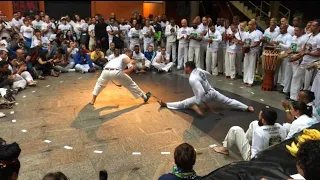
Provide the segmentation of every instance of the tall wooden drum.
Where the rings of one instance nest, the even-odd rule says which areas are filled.
[[[265,91],[272,91],[274,86],[274,82],[273,84],[274,78],[274,74],[279,64],[278,58],[279,52],[275,47],[266,47],[263,53],[264,59],[262,66],[264,70],[264,75],[262,89]]]

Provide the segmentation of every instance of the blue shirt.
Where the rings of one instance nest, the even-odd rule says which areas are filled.
[[[84,65],[84,64],[88,64],[91,69],[93,66],[93,64],[88,54],[81,55],[78,51],[75,55],[74,62],[75,60],[75,65],[79,64]]]
[[[144,54],[146,58],[150,61],[152,61],[153,57],[154,59],[155,52],[152,52],[146,51]]]

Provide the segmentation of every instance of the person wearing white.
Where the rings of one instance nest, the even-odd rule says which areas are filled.
[[[190,74],[189,79],[189,83],[192,88],[194,95],[193,97],[185,99],[186,100],[175,102],[171,102],[165,103],[160,100],[159,103],[162,107],[166,107],[170,109],[183,109],[190,108],[194,110],[198,114],[203,117],[203,114],[199,107],[201,102],[205,104],[209,109],[208,103],[212,101],[219,102],[226,105],[230,106],[230,107],[238,110],[247,111],[253,112],[254,110],[252,106],[248,106],[236,100],[227,97],[220,93],[211,86],[208,80],[210,73],[200,68],[196,68],[195,63],[189,60],[185,65],[185,73]]]
[[[187,21],[186,19],[182,19],[181,22],[181,26],[183,27],[179,28],[177,35],[177,38],[179,42],[178,49],[178,62],[177,69],[180,70],[188,60],[188,45],[189,47],[188,32],[189,28],[187,26]]]
[[[237,32],[237,34],[240,39],[239,43],[236,44],[236,58],[235,62],[236,66],[236,73],[241,76],[242,76],[243,70],[243,54],[241,42],[245,40],[247,36],[247,32],[245,30],[245,23],[240,23],[239,26],[240,26],[239,29],[240,31]]]
[[[71,27],[72,25],[73,31],[76,35],[76,40],[80,40],[81,30],[81,24],[82,26],[81,20],[79,16],[80,15],[75,14],[74,17],[75,17],[75,21],[70,22]]]
[[[228,40],[227,40],[226,44],[227,44],[225,60],[225,75],[226,77],[230,77],[233,81],[235,79],[236,73],[236,69],[235,64],[236,56],[237,44],[239,44],[241,40],[241,39],[237,30],[237,28],[233,23],[230,27],[231,29],[231,33],[233,34],[227,34],[233,38]]]
[[[134,48],[134,50],[133,54],[132,59],[135,60],[136,64],[136,71],[137,73],[142,72],[146,72],[146,69],[149,68],[150,68],[151,63],[145,56],[141,51],[140,53],[140,49],[138,45],[137,44]],[[130,69],[133,65],[129,63],[128,65],[128,69]]]
[[[300,53],[305,56],[302,57],[302,62],[301,62],[293,76],[292,81],[290,93],[290,99],[295,100],[297,99],[297,95],[300,89],[303,82],[304,82],[304,90],[307,90],[312,87],[310,87],[311,81],[313,74],[313,70],[306,70],[305,67],[313,63],[314,62],[319,60],[320,54],[320,21],[313,21],[312,23],[311,30],[312,34],[309,34],[309,38],[306,43],[303,49]]]
[[[90,22],[90,24],[88,28],[88,32],[90,37],[89,42],[89,50],[92,51],[94,50],[96,44],[95,35],[95,28],[96,22],[95,18],[92,18]]]
[[[204,37],[205,40],[208,41],[207,49],[206,54],[206,71],[213,73],[211,74],[216,76],[218,75],[218,71],[217,64],[218,63],[217,58],[217,54],[219,46],[219,44],[222,40],[222,37],[219,31],[215,29],[215,25],[213,23],[209,24],[209,30],[205,36]]]
[[[94,104],[99,93],[106,87],[109,82],[114,80],[118,81],[121,85],[128,89],[132,95],[136,98],[140,98],[140,97],[144,99],[144,102],[147,102],[151,96],[151,93],[149,92],[146,94],[142,91],[136,83],[132,80],[128,74],[135,70],[136,66],[135,65],[135,61],[131,59],[132,55],[132,51],[130,50],[126,50],[125,54],[121,54],[121,55],[108,62],[97,81],[93,91],[93,96],[91,101],[90,104]],[[133,66],[129,69],[125,69],[129,63],[133,64]]]
[[[70,30],[71,32],[72,30],[72,28],[70,24],[67,24],[67,22],[65,18],[63,18],[61,19],[61,23],[58,27],[58,31],[59,30],[64,34],[62,35],[66,35],[66,32]]]
[[[45,23],[41,20],[39,15],[35,15],[35,19],[36,20],[32,21],[33,28],[36,29],[41,30],[42,24]]]
[[[143,38],[143,35],[142,30],[140,30],[139,24],[136,24],[134,28],[131,28],[128,34],[128,36],[130,40],[130,50],[134,50],[134,46],[137,45],[141,46],[140,45],[140,40],[144,39]]]
[[[284,126],[287,130],[288,134],[286,139],[289,139],[293,137],[293,135],[303,130],[304,129],[309,127],[316,123],[317,123],[316,119],[312,114],[312,106],[308,106],[303,102],[299,101],[295,101],[291,103],[290,108],[290,112],[296,119],[289,125],[286,123],[284,123],[288,125]]]
[[[244,70],[243,83],[247,85],[249,87],[251,87],[254,81],[255,70],[257,57],[257,54],[259,50],[259,44],[260,40],[258,34],[256,33],[255,26],[255,22],[251,21],[249,21],[248,25],[249,31],[247,36],[245,40],[244,38],[244,47],[242,48],[250,48],[249,52],[245,53],[244,61],[243,66],[244,66]]]
[[[290,25],[289,26],[288,19],[286,18],[281,18],[280,22],[282,26],[283,25],[286,25],[287,27],[287,32],[292,36],[294,36],[294,27]]]
[[[200,68],[204,69],[204,67],[205,57],[204,59],[207,49],[208,43],[209,42],[203,39],[202,40],[200,43],[200,55],[199,57],[202,64],[201,64]],[[198,27],[198,28],[201,33],[201,35],[202,37],[206,35],[209,29],[207,21],[207,18],[205,17],[202,18],[202,22]]]
[[[219,43],[218,56],[218,73],[224,73],[225,71],[225,66],[224,68],[225,62],[226,46],[226,42],[224,37],[229,26],[229,22],[227,19],[225,22],[223,18],[218,18],[217,20],[217,24],[216,28],[220,33],[222,37],[222,41]]]
[[[107,26],[106,31],[108,32],[109,44],[109,46],[112,41],[114,36],[117,36],[118,37],[119,30],[117,26],[114,26],[114,19],[110,19],[110,24]]]
[[[45,37],[49,38],[52,34],[54,34],[56,28],[55,24],[51,22],[49,17],[47,14],[45,17],[45,20],[42,25],[41,29]]]
[[[14,16],[11,22],[11,25],[14,30],[18,33],[20,33],[20,27],[23,26],[23,23],[19,18],[17,13],[14,13],[13,16]]]
[[[315,96],[314,104],[316,108],[317,109],[315,109],[318,115],[318,119],[317,119],[320,123],[320,63],[319,63],[315,65],[316,69],[317,72],[312,85],[311,91],[314,92]]]
[[[275,39],[276,40],[269,43],[273,45],[274,46],[278,46],[280,47],[280,51],[287,51],[289,50],[292,39],[292,36],[288,33],[287,32],[287,25],[281,25],[280,28],[280,35]],[[280,67],[275,71],[274,80],[275,86],[277,82],[279,84],[282,86],[284,86],[284,81],[287,74],[285,74],[285,70],[287,65],[288,59],[289,58],[284,58],[284,59],[280,65]]]
[[[234,126],[230,128],[223,142],[222,141],[222,146],[213,147],[213,150],[216,152],[227,155],[229,154],[229,149],[235,144],[242,156],[243,160],[249,161],[250,159],[254,158],[257,154],[271,146],[278,144],[285,140],[286,136],[286,132],[285,128],[278,123],[276,123],[277,117],[277,112],[269,108],[265,108],[260,111],[259,116],[259,121],[256,120],[250,123],[248,130],[245,133],[242,128],[238,126]]]
[[[74,68],[75,64],[75,59],[76,53],[80,50],[76,47],[76,43],[74,42],[70,42],[69,45],[68,49],[67,47],[68,62],[69,62],[67,66],[66,65],[65,69],[69,69],[70,70]]]
[[[143,52],[147,50],[148,46],[150,45],[154,46],[154,35],[155,31],[153,26],[150,25],[150,20],[146,20],[145,25],[143,28],[142,32],[144,37],[143,38],[143,48],[142,50]]]
[[[123,38],[124,42],[124,48],[129,48],[129,41],[128,32],[130,31],[131,27],[129,24],[126,24],[124,18],[121,18],[119,27],[121,32],[121,34]]]
[[[295,27],[295,36],[293,36],[291,43],[290,48],[288,53],[291,54],[297,53],[301,51],[303,48],[308,39],[309,35],[308,35],[304,33],[304,27],[302,26],[297,26],[299,27]],[[288,93],[290,92],[293,74],[295,73],[299,65],[301,58],[296,61],[292,62],[288,61],[286,65],[285,71],[285,75],[283,92],[287,94]]]
[[[48,49],[48,46],[50,43],[49,39],[46,37],[41,36],[41,31],[37,29],[35,30],[35,34],[32,38],[31,48],[38,46],[42,47],[42,49],[46,49],[44,50]]]
[[[170,55],[166,52],[166,48],[162,47],[161,50],[161,52],[156,54],[156,55],[153,61],[152,66],[156,68],[159,71],[163,71],[167,72],[171,69],[174,64],[171,62],[170,61]]]
[[[170,20],[170,24],[166,26],[165,32],[166,40],[166,48],[169,55],[173,54],[172,55],[172,60],[173,64],[176,64],[177,57],[176,52],[177,48],[176,50],[177,32],[179,31],[179,27],[176,25],[175,24],[174,19]]]
[[[32,39],[34,30],[30,24],[29,25],[29,21],[25,21],[25,25],[21,26],[20,31],[21,34],[24,38],[28,45],[29,46],[31,46]]]
[[[196,21],[194,21],[192,27],[193,28],[190,28],[188,32],[189,46],[188,55],[189,61],[194,61],[196,65],[196,67],[202,67],[203,62],[201,61],[204,61],[200,59],[200,43],[202,39],[201,32],[198,28]],[[195,60],[194,58],[195,56]]]
[[[275,30],[276,26],[276,23],[272,22],[271,21],[269,28],[266,29],[264,33],[262,38],[264,42],[265,41],[267,42],[274,41],[275,41],[275,40],[279,35],[281,33]]]

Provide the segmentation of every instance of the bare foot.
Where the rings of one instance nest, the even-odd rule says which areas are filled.
[[[254,108],[251,106],[250,105],[247,109],[248,112],[254,112]]]
[[[199,115],[201,116],[205,116],[204,115],[200,109],[198,105],[194,105],[190,108],[193,110]]]
[[[92,99],[89,103],[90,105],[94,105],[95,101],[93,100]]]
[[[221,146],[219,147],[213,147],[213,150],[218,153],[226,155],[229,155],[229,150],[226,148]]]
[[[145,73],[147,71],[144,70],[140,70],[140,73]]]
[[[160,101],[156,101],[160,104],[161,107],[167,107],[166,103],[165,103],[161,100]]]

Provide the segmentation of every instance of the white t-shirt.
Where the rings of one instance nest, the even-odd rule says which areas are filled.
[[[51,23],[47,23],[45,21],[42,25],[41,30],[46,30],[49,26],[49,30],[43,35],[49,38],[53,33],[54,35],[54,31],[56,28],[55,24],[50,22]]]
[[[167,42],[172,42],[170,43],[176,42],[177,38],[177,33],[179,30],[179,28],[176,24],[173,28],[170,23],[168,26],[167,24],[165,31],[165,35],[167,38]],[[172,34],[171,31],[172,27],[174,30],[174,31]]]
[[[218,50],[219,46],[219,44],[222,40],[222,37],[219,31],[217,30],[216,29],[213,33],[210,29],[205,36],[204,39],[207,40],[210,38],[212,39],[212,43],[210,45],[208,42],[207,48],[214,50]]]
[[[91,24],[92,25],[89,25],[88,29],[89,35],[91,31],[94,37],[95,35],[95,24]]]
[[[179,44],[188,44],[189,40],[187,38],[189,27],[181,27],[178,31],[177,36],[178,41],[179,39]]]
[[[154,27],[150,25],[149,27],[143,27],[142,31],[143,35],[145,35],[151,31],[154,33],[155,33]],[[143,37],[144,43],[153,43],[154,41],[154,36],[150,36],[152,37]]]
[[[194,29],[193,27],[191,27],[188,32],[189,37],[190,36],[192,35],[197,38],[201,36],[200,35],[201,31],[197,28],[198,29]],[[190,39],[189,47],[200,47],[200,41],[194,40],[195,39]]]
[[[294,36],[294,27],[290,25],[289,25],[287,29],[287,33],[288,33],[292,36]]]
[[[21,33],[19,31],[14,28],[15,27],[21,26],[24,25],[20,20],[15,20],[17,19],[13,18],[10,24],[11,24],[11,25],[15,30],[17,33]]]
[[[290,128],[291,129],[286,129],[290,131],[289,132],[286,139],[290,139],[294,134],[299,132],[306,128],[310,127],[311,126],[317,122],[314,116],[310,118],[310,117],[306,115],[302,115],[292,122],[291,126],[286,126]]]
[[[259,42],[260,40],[258,33],[256,31],[255,29],[254,31],[250,32],[252,33],[248,32],[246,38],[244,40],[244,44],[247,46],[252,46],[255,42]],[[252,48],[250,48],[250,52],[258,52],[259,50],[259,46]]]
[[[236,53],[237,48],[237,44],[233,43],[232,40],[228,40],[226,43],[227,45],[227,49],[226,47],[227,52],[232,53]],[[240,37],[239,33],[236,33],[234,36],[235,39],[240,40],[241,40]]]
[[[125,39],[129,39],[128,34],[129,30],[130,32],[131,26],[127,24],[123,25],[121,24],[119,26],[121,32],[122,30],[122,33],[125,38]]]
[[[257,154],[262,151],[273,145],[278,144],[285,140],[286,138],[286,130],[284,127],[277,123],[273,124],[275,125],[267,125],[259,126],[255,129],[253,131],[252,138],[251,157],[252,158],[256,156],[256,154]],[[258,125],[258,120],[257,123]]]
[[[109,61],[104,68],[109,68],[121,70],[127,65],[125,63],[124,65],[123,59],[128,58],[130,57],[126,56],[128,55],[122,54],[117,57]]]
[[[46,37],[41,37],[42,45],[43,48],[47,48],[50,43],[49,39]],[[34,35],[33,37],[31,45],[31,49],[32,48],[39,45],[40,43],[40,42]]]
[[[75,62],[74,61],[75,54],[80,50],[77,48],[73,48],[73,49],[69,55],[68,57],[69,63],[71,62]],[[71,48],[67,48],[67,51],[71,50],[69,49]]]
[[[315,36],[314,37],[311,33],[311,35],[306,44],[306,45],[305,49],[306,48],[305,52],[307,52],[311,53],[316,51],[318,51],[316,50],[320,48],[320,33],[319,33]],[[305,55],[303,58],[303,60],[301,64],[303,65],[304,64],[309,64],[317,60],[319,60],[319,57],[309,56],[311,55]]]
[[[70,24],[65,24],[67,25],[61,24],[58,26],[58,29],[62,31],[64,35],[65,34],[67,34],[65,33],[69,30],[72,30],[72,28]]]
[[[219,26],[215,25],[215,29],[219,31],[222,36],[223,36],[223,35],[225,32],[225,27],[223,26]],[[219,47],[220,48],[226,48],[226,44],[224,40],[222,40],[221,42],[220,40]]]
[[[292,36],[288,33],[284,34],[282,34],[278,35],[278,36],[275,40],[275,41],[281,43],[279,44],[280,46],[282,51],[285,51],[289,49],[290,47],[291,42],[292,40]]]
[[[273,41],[277,38],[280,33],[279,32],[275,30],[272,32],[270,32],[270,28],[266,29],[263,35],[264,38],[265,36],[265,38],[269,43],[269,41]]]
[[[303,34],[303,35],[299,37],[295,36],[292,37],[292,40],[290,46],[290,50],[293,52],[298,52],[303,49],[303,47],[307,41],[309,37],[309,35],[305,34]]]
[[[20,31],[24,37],[31,39],[33,35],[34,30],[30,25],[28,26],[23,25],[22,27],[21,25]]]
[[[106,29],[108,31],[113,31],[111,30],[116,31],[118,31],[119,30],[117,26],[112,26],[112,28],[109,24]],[[108,33],[109,41],[110,42],[111,42],[114,36],[115,35],[112,35]]]
[[[41,21],[37,21],[35,20],[33,21],[32,22],[33,28],[36,29],[41,30],[42,29],[42,25],[44,22],[40,20]]]
[[[134,29],[136,28],[131,28],[128,34],[128,36],[130,39],[130,44],[139,44],[140,42],[140,38],[141,40],[143,35],[141,30],[140,29],[138,30]]]
[[[143,53],[139,52],[139,54],[136,54],[136,52],[133,52],[133,56],[132,59],[136,60],[138,62],[142,62],[142,60],[148,61],[147,60],[144,55]]]
[[[240,39],[240,35],[241,35],[241,39],[239,40],[244,41],[247,36],[248,33],[245,31],[243,31],[239,32],[238,30],[237,34]],[[242,51],[242,45],[241,44],[237,44],[236,46],[236,50],[238,51]]]
[[[154,62],[156,62],[156,60],[160,58],[162,56],[163,56],[161,52],[159,53],[157,53],[154,59]],[[164,58],[169,61],[170,61],[170,53],[169,55],[166,51],[164,57]]]
[[[69,24],[73,25],[72,26],[75,33],[76,33],[77,39],[80,39],[80,33],[81,33],[79,29],[80,27],[81,29],[81,23],[79,22],[74,22]]]
[[[203,25],[203,23],[201,23],[198,27],[198,30],[199,28],[200,32],[205,32],[203,31],[208,32],[209,30],[208,25]],[[201,44],[206,46],[208,43],[207,41],[203,40],[202,39]],[[204,35],[207,34],[206,32]]]

